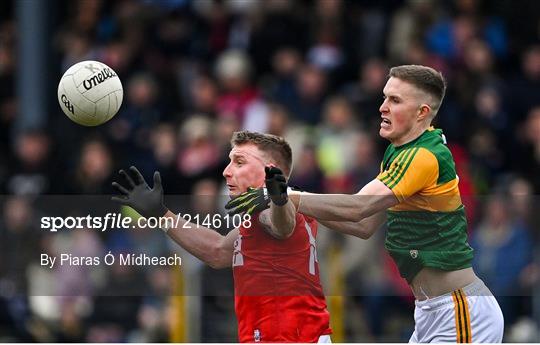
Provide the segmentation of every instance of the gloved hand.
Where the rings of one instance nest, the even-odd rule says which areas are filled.
[[[114,196],[110,199],[131,207],[145,218],[152,217],[161,217],[169,211],[165,206],[163,201],[164,197],[160,173],[156,171],[153,176],[154,184],[152,190],[136,167],[132,166],[129,169],[130,173],[128,173],[122,169],[118,172],[125,177],[129,185],[127,188],[116,182],[112,182],[112,186],[116,188],[123,196]]]
[[[271,201],[279,206],[283,206],[288,200],[286,179],[279,168],[271,167],[265,167],[265,183],[266,187],[260,188],[250,188],[245,192],[231,200],[225,205],[225,207],[230,215],[246,213],[251,215],[269,208]]]
[[[265,167],[265,171],[266,175],[265,180],[265,184],[272,202],[278,206],[282,206],[286,204],[288,200],[287,187],[287,182],[285,177],[280,169],[276,167]]]
[[[225,205],[225,209],[227,209],[229,215],[232,215],[246,213],[250,215],[260,212],[270,207],[270,198],[267,191],[266,187],[262,188],[255,188],[249,187],[247,191],[232,199]]]

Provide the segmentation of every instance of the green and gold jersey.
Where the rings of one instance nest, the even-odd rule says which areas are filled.
[[[401,276],[411,282],[415,275],[425,266],[450,271],[471,267],[473,252],[467,241],[467,222],[458,187],[458,180],[452,155],[447,147],[441,130],[431,127],[415,140],[401,146],[396,147],[390,144],[385,152],[380,173],[377,178],[393,191],[400,203],[388,210],[388,230],[386,236],[385,246],[399,268]]]

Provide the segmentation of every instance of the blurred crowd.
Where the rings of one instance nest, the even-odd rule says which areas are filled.
[[[19,105],[33,100],[21,99],[16,93],[19,32],[13,2],[4,2],[0,11],[0,177],[2,215],[0,229],[0,341],[169,341],[174,328],[175,305],[166,292],[177,272],[111,272],[97,284],[84,272],[67,273],[64,288],[41,300],[32,295],[32,287],[48,279],[28,261],[33,254],[63,246],[84,253],[100,253],[114,247],[164,253],[178,250],[159,233],[144,235],[83,233],[62,238],[45,234],[38,228],[36,195],[108,195],[119,168],[135,165],[148,177],[160,170],[166,194],[217,197],[225,193],[221,172],[228,163],[229,141],[233,131],[245,129],[284,136],[292,145],[294,164],[291,184],[312,192],[354,193],[377,175],[382,154],[388,143],[378,137],[383,88],[389,67],[400,64],[424,64],[444,72],[449,88],[434,125],[443,129],[456,162],[462,196],[467,207],[470,241],[475,250],[474,268],[498,298],[505,316],[506,340],[524,342],[540,340],[540,258],[534,256],[540,247],[540,71],[540,2],[534,0],[374,1],[317,0],[311,1],[175,0],[53,1],[48,9],[48,58],[50,69],[46,127],[28,128],[20,123]],[[341,322],[344,341],[407,341],[413,329],[413,299],[383,248],[384,230],[367,242],[321,230],[319,241],[326,293],[346,296],[343,311],[332,313],[333,322]],[[100,60],[115,70],[124,84],[124,101],[118,114],[106,124],[88,129],[69,121],[56,102],[57,81],[68,67],[82,60]],[[218,272],[194,263],[201,299],[195,341],[236,341],[230,270]],[[218,206],[193,198],[190,207],[203,213],[215,213]],[[127,293],[135,281],[148,283],[148,294]],[[118,291],[113,299],[91,288]],[[328,262],[338,262],[340,276],[328,267]],[[80,290],[79,296],[57,297]]]

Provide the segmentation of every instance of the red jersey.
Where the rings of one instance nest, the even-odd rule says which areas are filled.
[[[239,342],[317,342],[320,335],[331,334],[329,316],[319,276],[316,247],[317,224],[314,219],[297,213],[295,230],[289,238],[281,240],[275,238],[266,232],[258,221],[258,215],[252,216],[252,227],[239,229],[239,237],[235,242],[235,248],[233,258],[233,270],[235,290],[235,307],[238,320]]]

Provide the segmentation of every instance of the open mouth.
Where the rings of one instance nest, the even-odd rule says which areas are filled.
[[[381,127],[384,128],[389,128],[391,124],[391,121],[386,118],[383,118],[381,123]]]

